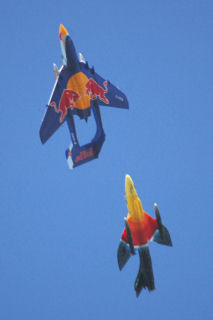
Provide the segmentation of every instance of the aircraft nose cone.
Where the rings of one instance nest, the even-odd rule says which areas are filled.
[[[61,24],[60,23],[59,32],[59,36],[62,41],[63,37],[63,36],[68,34],[68,32],[66,28]]]
[[[127,174],[125,177],[125,188],[126,196],[133,195],[133,194],[137,194],[136,191],[134,184],[131,177],[129,177],[131,176]]]

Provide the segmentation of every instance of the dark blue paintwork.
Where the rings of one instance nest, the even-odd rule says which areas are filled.
[[[73,168],[78,166],[98,157],[100,151],[105,139],[105,134],[103,129],[99,107],[101,105],[108,107],[115,107],[127,109],[129,108],[128,102],[125,94],[108,81],[105,84],[105,80],[95,72],[94,68],[89,67],[88,63],[79,62],[77,56],[75,48],[71,38],[67,34],[65,44],[65,48],[67,61],[67,65],[62,68],[58,77],[57,78],[45,115],[40,128],[40,138],[43,145],[65,121],[67,122],[73,147],[66,150],[66,157],[68,161],[71,157],[72,166]],[[101,99],[97,94],[96,100],[90,100],[90,106],[84,109],[73,108],[69,107],[64,111],[63,116],[60,108],[61,100],[69,80],[73,76],[81,71],[88,79],[93,81],[104,90],[104,84],[108,86],[104,96],[105,99]],[[78,115],[82,119],[87,120],[91,113],[91,109],[96,122],[97,128],[95,136],[90,143],[80,147],[78,140],[74,120],[74,115]]]

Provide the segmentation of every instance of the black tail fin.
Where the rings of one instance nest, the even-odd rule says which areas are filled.
[[[148,246],[143,248],[139,250],[140,261],[140,265],[139,270],[135,283],[134,287],[136,292],[137,298],[143,288],[148,288],[149,291],[154,290],[155,288],[153,271],[152,267],[152,263],[150,254]]]
[[[169,232],[165,226],[162,223],[159,210],[157,204],[154,204],[155,212],[158,225],[159,232],[156,234],[153,240],[158,243],[160,244],[169,245],[167,246],[172,246],[172,241]]]

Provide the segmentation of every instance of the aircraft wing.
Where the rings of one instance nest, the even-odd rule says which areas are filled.
[[[52,106],[47,106],[46,112],[41,125],[39,133],[40,133],[40,138],[42,143],[44,144],[54,133],[61,125],[63,122],[61,124],[60,119],[60,114],[55,112],[54,108],[50,107]]]
[[[43,144],[46,142],[61,125],[64,121],[67,114],[68,116],[70,111],[74,114],[78,114],[78,109],[74,107],[74,110],[68,110],[67,106],[63,104],[66,101],[62,99],[65,99],[66,83],[67,78],[66,67],[60,73],[59,77],[56,81],[52,92],[40,130],[40,138]],[[85,96],[89,96],[91,102],[96,99],[99,105],[121,108],[128,109],[129,105],[125,94],[116,87],[110,82],[105,80],[94,71],[94,69],[90,69],[86,63],[80,63],[80,71],[85,74],[88,80],[85,84],[84,93]],[[69,89],[69,92],[72,92],[72,99],[75,99],[74,93],[78,99],[79,93]],[[89,116],[91,111],[85,110],[85,115]],[[59,103],[61,102],[62,106],[60,108]],[[76,84],[79,85],[78,81]]]
[[[131,232],[127,219],[125,219],[125,227],[123,231],[122,235],[118,249],[117,255],[118,263],[120,270],[121,270],[129,259],[131,255],[135,255],[136,254],[135,252],[134,245]]]
[[[90,79],[92,78],[92,81],[88,81],[87,88],[87,93],[90,89],[94,94],[94,98],[95,100],[95,94],[99,105],[128,109],[129,107],[128,101],[125,94],[119,89],[111,83],[111,82],[104,79],[97,73],[93,69],[89,69],[88,64],[82,63],[80,63],[80,67],[82,72],[84,72],[86,76]]]

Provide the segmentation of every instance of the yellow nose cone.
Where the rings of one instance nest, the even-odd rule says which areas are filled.
[[[135,196],[133,195],[137,196],[137,194],[132,178],[131,179],[130,175],[127,174],[125,177],[125,192],[127,197],[130,196]]]
[[[131,217],[131,219],[136,221],[140,221],[143,219],[144,215],[144,213],[142,205],[140,199],[139,199],[137,194],[136,189],[132,180],[130,176],[128,175],[126,175],[125,180],[125,190],[127,205],[129,212],[128,217]]]
[[[68,34],[68,32],[66,28],[61,24],[60,23],[59,32],[59,36],[62,41],[63,36]]]

